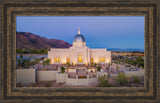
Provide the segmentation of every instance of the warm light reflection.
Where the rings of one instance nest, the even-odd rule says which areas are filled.
[[[70,63],[70,59],[68,57],[67,59],[67,63]]]
[[[103,57],[101,57],[100,60],[100,62],[105,62],[105,58]]]
[[[60,62],[60,58],[58,57],[53,60],[56,62]]]
[[[82,55],[78,55],[78,62],[81,63],[83,62],[83,58]]]
[[[93,58],[91,58],[91,64],[93,64]]]

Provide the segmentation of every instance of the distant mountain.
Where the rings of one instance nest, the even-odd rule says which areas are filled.
[[[68,48],[72,46],[72,45],[67,42],[66,42],[62,40],[53,39],[49,39],[42,37],[39,36],[32,33],[26,32],[16,32],[16,48],[19,49],[35,49],[50,48]]]
[[[144,52],[144,49],[132,48],[120,49],[122,48],[109,48],[106,50],[111,51],[125,51],[130,52],[131,51]]]

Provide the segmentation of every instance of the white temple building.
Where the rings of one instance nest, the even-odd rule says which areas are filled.
[[[78,33],[74,38],[72,47],[68,48],[51,48],[50,52],[49,50],[48,53],[48,58],[51,59],[51,63],[54,64],[65,64],[67,63],[75,65],[78,64],[84,64],[88,65],[89,64],[98,63],[102,64],[103,63],[107,63],[111,62],[111,51],[107,51],[107,49],[106,48],[102,49],[90,49],[90,48],[86,46],[86,42],[84,37],[80,32],[80,27]]]

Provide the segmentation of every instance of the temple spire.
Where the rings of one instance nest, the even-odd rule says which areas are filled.
[[[80,34],[80,27],[77,29],[79,29],[78,34]]]

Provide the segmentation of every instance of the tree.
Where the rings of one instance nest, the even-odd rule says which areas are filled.
[[[48,65],[52,62],[51,61],[50,59],[47,59],[43,61],[42,64],[45,68],[47,66],[48,69]]]
[[[116,71],[118,71],[120,67],[119,66],[118,64],[117,67]]]
[[[110,63],[108,65],[110,68]]]
[[[113,61],[111,61],[111,66],[113,63]]]
[[[116,78],[117,83],[123,85],[128,84],[128,77],[123,73],[119,73],[119,74]]]
[[[109,71],[109,67],[107,65],[107,71]]]
[[[25,68],[28,68],[30,64],[31,63],[27,60],[27,62],[26,60],[24,64]]]
[[[62,65],[61,69],[61,73],[64,73],[65,71],[65,69]]]
[[[133,64],[135,66],[135,68],[138,62],[136,61],[134,61]]]
[[[20,59],[24,58],[23,57],[22,53],[21,55],[20,53]]]
[[[46,64],[48,69],[48,65],[50,65],[51,61],[51,59],[46,59]]]
[[[46,62],[45,59],[42,63],[43,66],[46,67]]]
[[[99,82],[98,86],[103,87],[112,87],[113,85],[109,83],[109,82],[106,76],[104,75],[105,76],[98,77],[98,82]]]
[[[98,66],[97,69],[97,71],[100,71],[101,70],[101,66]]]

